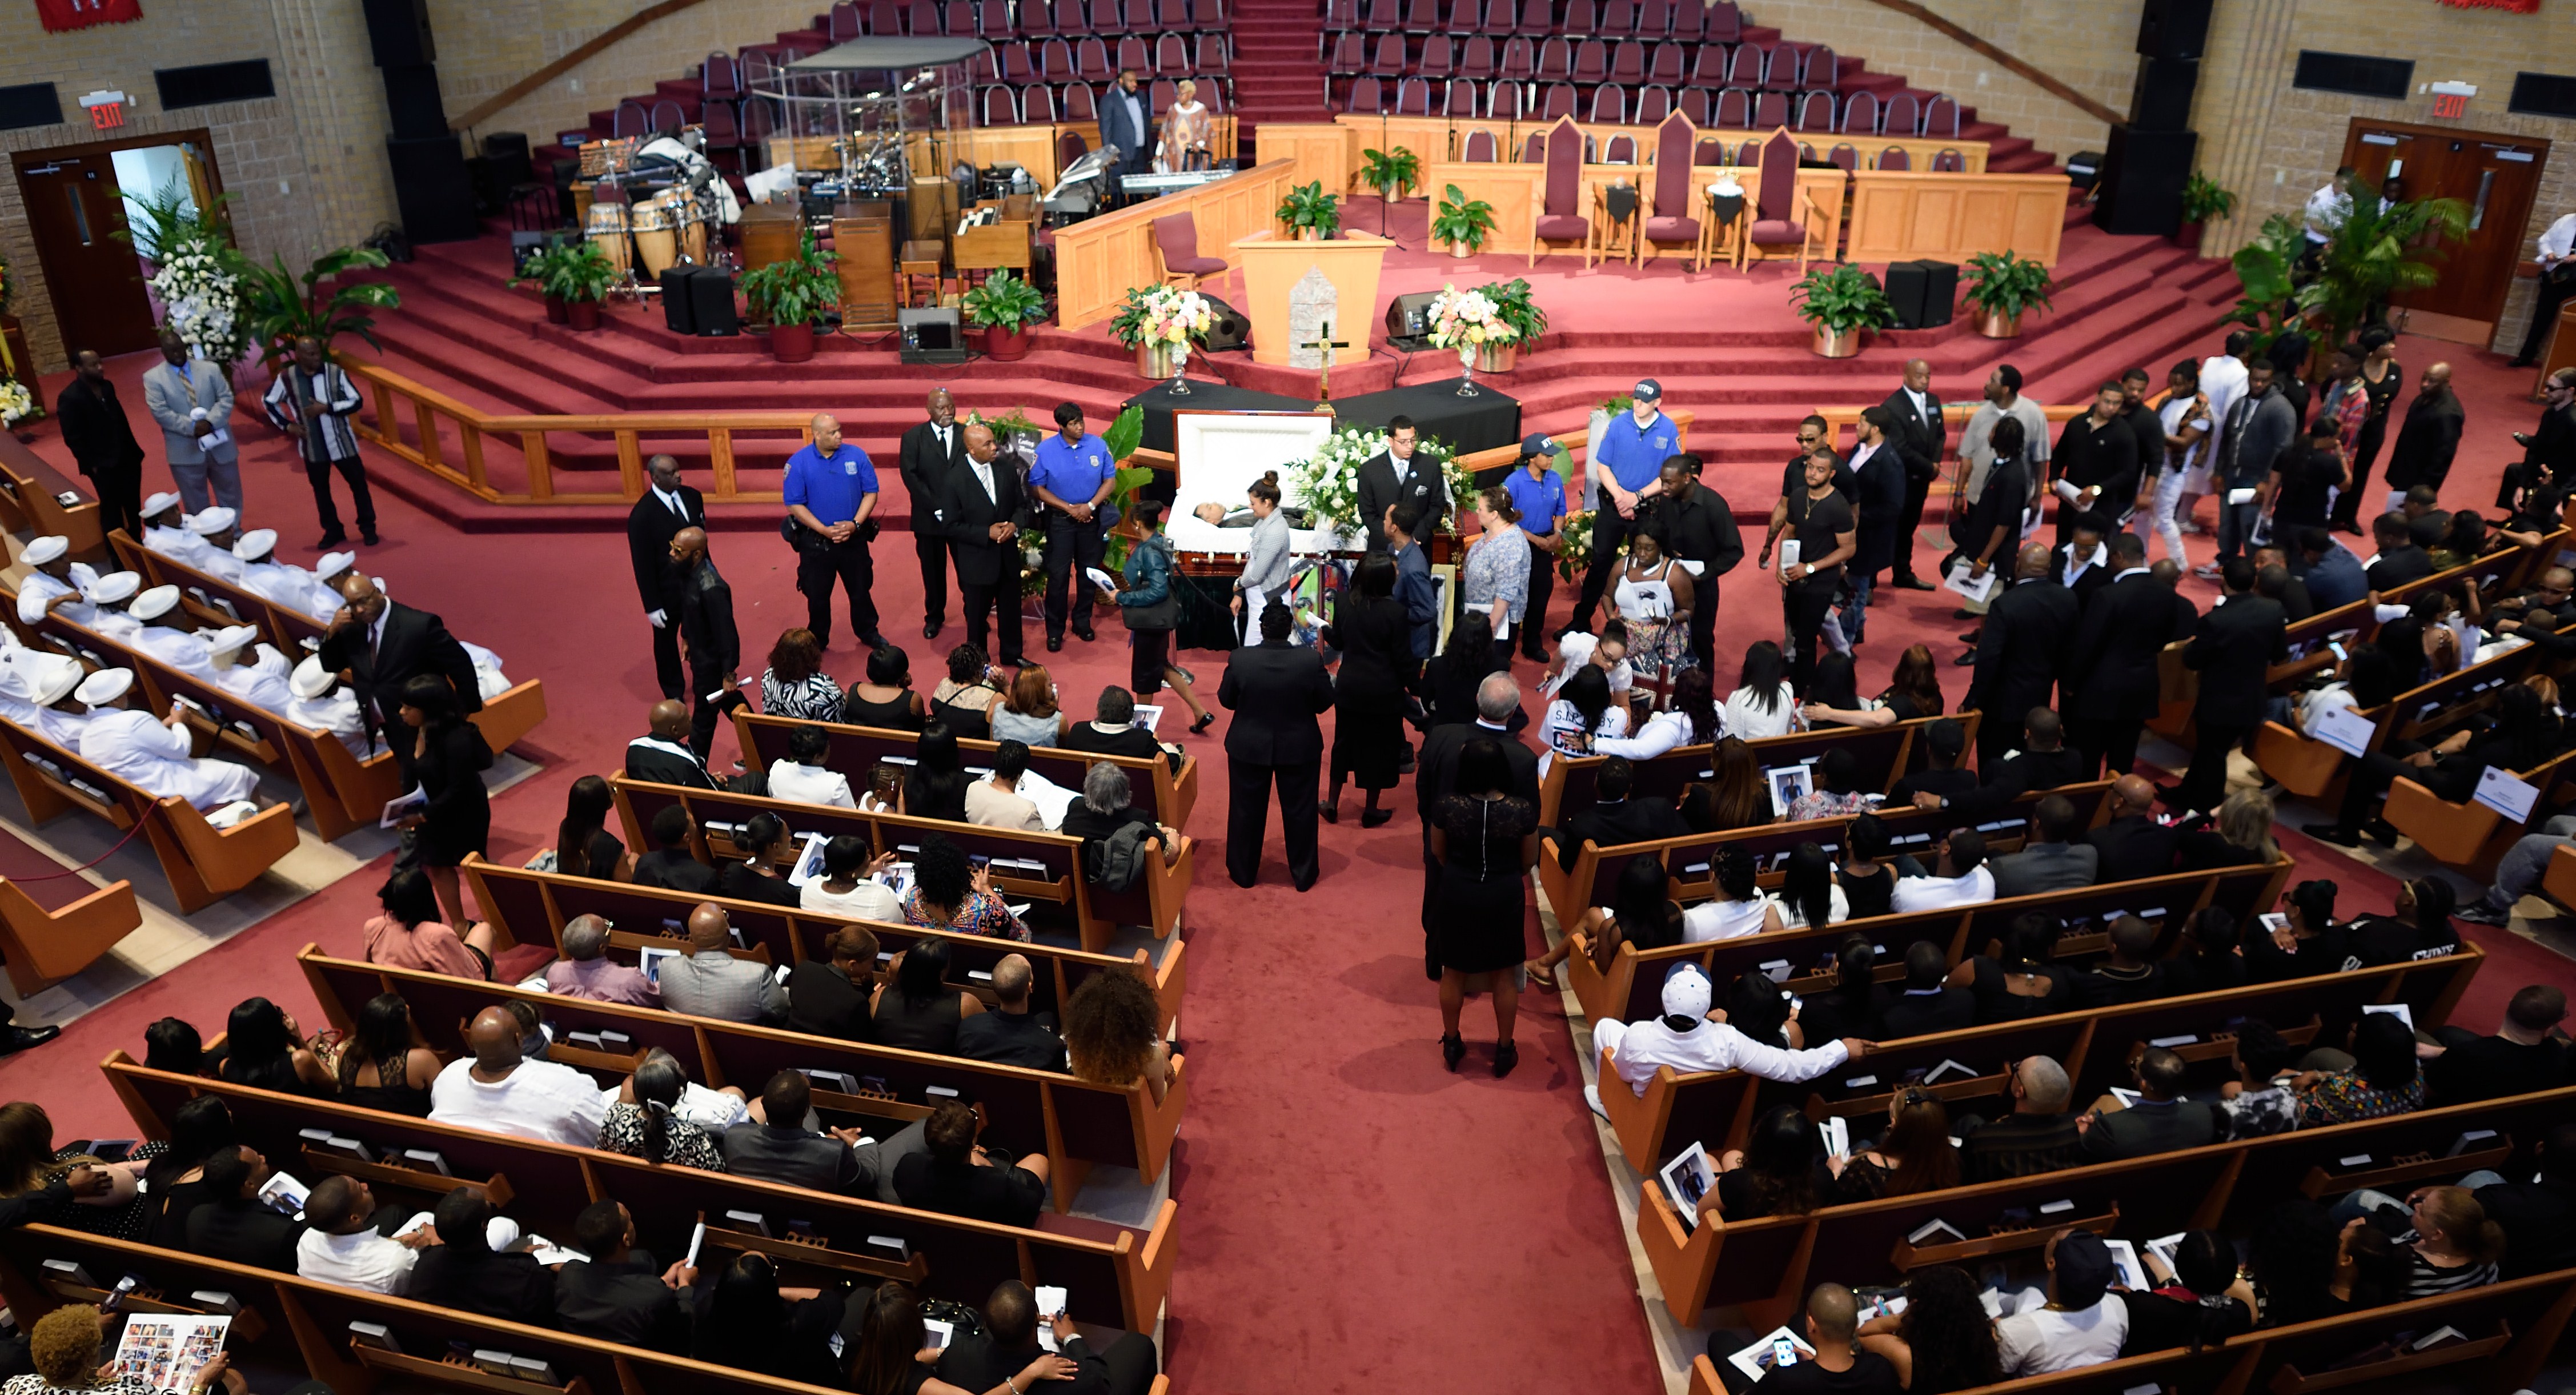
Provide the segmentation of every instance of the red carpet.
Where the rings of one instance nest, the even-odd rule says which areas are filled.
[[[1275,855],[1258,890],[1240,893],[1222,878],[1222,726],[1188,743],[1208,765],[1195,826],[1203,871],[1188,914],[1197,968],[1182,1026],[1195,1077],[1175,1178],[1182,1214],[1168,1351],[1178,1389],[1258,1392],[1481,1388],[1647,1390],[1658,1378],[1563,1023],[1553,1003],[1525,999],[1520,1071],[1503,1083],[1475,1072],[1445,1075],[1436,1059],[1437,1010],[1418,968],[1416,831],[1410,814],[1364,836],[1353,819],[1323,830],[1324,879],[1311,894],[1292,894]],[[400,598],[441,612],[456,632],[499,650],[514,678],[544,678],[553,716],[522,749],[550,769],[495,800],[494,857],[522,860],[546,840],[574,775],[614,769],[654,694],[645,626],[634,610],[621,538],[587,530],[531,541],[453,525],[380,488],[385,543],[363,559]],[[288,957],[307,941],[355,954],[376,878],[354,876],[72,1026],[58,1044],[0,1062],[0,1096],[45,1103],[64,1138],[124,1128],[122,1112],[91,1065],[114,1048],[139,1051],[143,1025],[172,1012],[214,1032],[231,1002],[265,992],[310,1024],[319,1017]],[[2534,416],[2518,396],[2529,380],[2484,356],[2408,338],[2401,347],[2410,370],[2441,356],[2454,363],[2470,417],[2451,502],[2484,507],[2513,431]],[[755,650],[803,614],[782,545],[753,533],[720,537],[716,557],[735,586],[741,629]],[[282,527],[292,559],[309,562],[313,532],[302,479],[263,428],[251,427],[250,523]],[[1862,667],[1873,686],[1912,639],[1955,652],[1947,598],[1910,592],[1883,606]],[[2484,1027],[2514,986],[2538,977],[2576,983],[2566,963],[2515,936],[2463,927],[2496,955],[2462,1016]],[[927,674],[941,645],[923,643],[909,549],[892,540],[878,549],[885,626]],[[1759,577],[1740,571],[1724,589],[1720,651],[1777,632],[1776,603]],[[1051,658],[1064,692],[1078,703],[1127,672],[1117,630]],[[2306,868],[2342,882],[2346,912],[2387,905],[2388,877],[2292,834],[2284,840]],[[126,401],[139,416],[141,358],[116,365]],[[844,619],[830,667],[846,681],[856,669]],[[1204,652],[1188,658],[1213,691],[1224,661]],[[2155,366],[2213,337],[2140,351]],[[1768,494],[1736,490],[1736,509],[1759,516]],[[1469,1037],[1482,1043],[1491,1023],[1470,1006]],[[1884,377],[1837,400],[1878,400]],[[1697,400],[1715,404],[1732,384],[1710,380]],[[59,441],[45,425],[38,448],[62,461]],[[1955,702],[1965,674],[1945,666],[1942,677]],[[378,477],[391,483],[403,467],[379,456]]]

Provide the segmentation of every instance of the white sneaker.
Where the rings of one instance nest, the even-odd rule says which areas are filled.
[[[1606,1122],[1609,1118],[1603,1105],[1597,1084],[1587,1084],[1582,1091],[1589,1110]]]

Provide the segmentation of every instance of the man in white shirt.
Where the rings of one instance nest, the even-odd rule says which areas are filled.
[[[91,712],[77,737],[81,758],[155,796],[182,798],[199,810],[210,812],[250,798],[257,786],[256,772],[231,762],[192,758],[193,732],[177,713],[161,718],[120,706],[134,683],[131,670],[114,668],[97,671],[81,681],[74,694]]]
[[[2088,1231],[2074,1228],[2052,1237],[2045,1252],[2048,1275],[2047,1302],[1998,1320],[1995,1329],[2002,1373],[2007,1377],[2034,1376],[2091,1366],[2117,1359],[2130,1327],[2124,1299],[2107,1291],[2116,1273],[2113,1258],[2102,1240]]]
[[[186,518],[184,527],[204,544],[206,550],[200,559],[186,563],[227,583],[239,584],[242,577],[242,565],[232,554],[232,549],[237,542],[237,515],[233,509],[217,506]]]
[[[2553,332],[2561,305],[2576,289],[2576,246],[2576,213],[2569,213],[2554,220],[2538,239],[2535,257],[2539,270],[2533,317],[2525,337],[2510,367],[2533,367]]]
[[[475,1015],[467,1039],[473,1057],[452,1062],[432,1082],[429,1121],[579,1147],[595,1147],[611,1094],[604,1094],[586,1074],[556,1063],[523,1060],[518,1020],[504,1008],[490,1007]]]
[[[1982,836],[1971,829],[1961,829],[1950,832],[1942,841],[1937,874],[1900,878],[1893,893],[1892,911],[1902,913],[1984,903],[1996,898],[1992,871],[1984,865],[1985,851]]]
[[[1801,1051],[1789,1051],[1754,1041],[1727,1024],[1707,1020],[1714,991],[1704,969],[1694,961],[1684,961],[1668,970],[1661,994],[1662,1017],[1635,1023],[1604,1021],[1594,1025],[1594,1050],[1611,1055],[1610,1069],[1640,1097],[1659,1066],[1670,1066],[1680,1073],[1742,1070],[1765,1079],[1794,1082],[1814,1079],[1871,1050],[1871,1044],[1857,1038],[1845,1038]],[[1597,1086],[1586,1086],[1585,1095],[1595,1113],[1603,1113]]]
[[[1047,831],[1042,814],[1035,802],[1017,793],[1017,783],[1026,773],[1030,749],[1017,740],[1000,741],[993,758],[991,778],[977,781],[969,785],[964,800],[967,822],[982,826],[1038,832]]]
[[[787,740],[789,759],[770,763],[766,772],[768,795],[773,798],[848,808],[856,808],[847,777],[826,767],[830,749],[829,737],[819,725],[803,724],[790,729]]]
[[[141,592],[141,577],[135,572],[121,571],[101,576],[88,592],[94,615],[85,627],[120,644],[131,646],[135,635],[142,629],[142,623],[127,612],[127,607]]]
[[[28,626],[36,625],[47,614],[58,609],[71,623],[88,625],[95,614],[87,596],[100,578],[88,564],[68,561],[68,540],[59,535],[42,535],[28,542],[19,556],[32,570],[17,587],[19,621]]]
[[[375,749],[364,728],[363,717],[356,698],[316,656],[307,655],[291,672],[287,683],[292,697],[282,714],[297,725],[333,735],[356,757],[364,761]]]
[[[2212,464],[2223,459],[2224,435],[2230,409],[2247,389],[2251,372],[2244,359],[2252,344],[2249,332],[2241,329],[2232,331],[2223,342],[2224,353],[2204,359],[2199,366],[2198,393],[2206,401],[2209,426],[2198,451],[2191,456],[2173,516],[2186,531],[2198,531],[2191,521],[2198,500],[2212,490]]]
[[[393,1295],[406,1293],[420,1249],[440,1243],[433,1225],[421,1225],[399,1239],[384,1237],[373,1226],[376,1201],[365,1182],[333,1174],[315,1184],[304,1208],[308,1229],[297,1239],[298,1275],[310,1280]]]
[[[2312,259],[2353,211],[2354,203],[2349,190],[2355,171],[2350,165],[2338,168],[2328,183],[2312,193],[2306,201],[2303,210],[2303,228],[2308,246],[2308,258]]]
[[[187,529],[182,497],[178,492],[164,491],[146,497],[142,507],[143,537],[139,540],[145,548],[203,571],[212,550],[203,538]]]

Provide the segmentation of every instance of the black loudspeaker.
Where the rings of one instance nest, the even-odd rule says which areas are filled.
[[[695,334],[702,337],[732,336],[740,333],[735,300],[735,283],[730,272],[710,267],[699,267],[688,283]]]
[[[524,133],[498,132],[483,135],[481,145],[483,157],[490,162],[495,181],[505,196],[511,190],[534,181],[529,139]]]
[[[1247,317],[1216,296],[1202,291],[1201,296],[1211,309],[1211,326],[1201,347],[1202,352],[1249,349],[1251,341],[1250,328]]]
[[[382,69],[392,134],[396,139],[425,139],[449,135],[435,68],[422,64]]]
[[[370,34],[374,64],[381,68],[435,64],[436,56],[426,0],[363,0],[363,12]]]
[[[2092,189],[2101,171],[2103,156],[2101,152],[2083,151],[2069,157],[2064,163],[2071,187],[2079,191],[2088,191]]]
[[[909,364],[963,364],[967,357],[959,311],[952,306],[899,310],[900,361]]]
[[[2140,131],[2177,132],[2189,129],[2197,79],[2198,60],[2150,58],[2140,60],[2133,87],[2129,124]]]
[[[1425,341],[1429,333],[1429,311],[1438,294],[1425,292],[1401,295],[1392,300],[1387,312],[1385,326],[1391,347],[1406,351],[1416,351],[1428,347]]]
[[[683,263],[666,268],[659,277],[660,296],[665,314],[666,329],[675,334],[695,335],[697,331],[692,284],[703,269],[695,265]]]
[[[398,207],[405,232],[414,243],[470,240],[481,232],[462,149],[456,137],[444,135],[425,139],[387,138],[387,145]]]
[[[2136,47],[2137,54],[2150,58],[2196,60],[2201,59],[2213,7],[2212,0],[2145,0]]]
[[[2197,142],[2196,132],[2144,132],[2125,123],[2112,126],[2093,217],[2096,226],[2115,234],[2173,235],[2181,223],[2183,190],[2191,170]]]
[[[1921,329],[1945,325],[1951,320],[1959,270],[1954,264],[1925,260],[1889,264],[1884,288],[1896,310],[1899,329]]]

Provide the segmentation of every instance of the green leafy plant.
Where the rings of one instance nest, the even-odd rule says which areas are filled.
[[[546,280],[554,265],[564,252],[563,245],[558,241],[551,241],[530,254],[521,265],[503,280],[505,287],[529,286],[543,294]]]
[[[1859,265],[1845,263],[1828,268],[1812,267],[1790,290],[1799,317],[1819,327],[1838,334],[1860,329],[1893,327],[1898,321],[1891,301]]]
[[[1445,197],[1439,201],[1429,230],[1434,239],[1478,251],[1497,225],[1492,206],[1484,200],[1468,199],[1458,185],[1445,186]]]
[[[381,351],[381,345],[372,333],[373,310],[397,308],[401,299],[395,287],[382,281],[344,281],[347,273],[380,269],[388,265],[388,257],[373,248],[345,247],[318,256],[300,275],[289,270],[280,254],[266,266],[243,259],[238,270],[244,312],[253,342],[261,346],[263,363],[291,355],[295,341],[306,336],[319,340],[327,354],[337,336],[353,333]]]
[[[1536,339],[1546,331],[1549,321],[1544,311],[1535,302],[1533,289],[1525,279],[1515,278],[1507,282],[1484,286],[1478,289],[1494,304],[1496,317],[1515,331],[1514,342],[1525,349],[1534,345]]]
[[[2261,353],[2300,319],[2292,277],[2293,269],[2305,243],[2301,225],[2287,214],[2275,214],[2265,220],[2254,241],[2238,249],[2230,259],[2244,293],[2225,321],[2247,325],[2253,334],[2253,352]]]
[[[821,251],[811,230],[804,232],[797,255],[748,272],[742,278],[742,289],[753,316],[772,325],[823,325],[837,306],[840,286],[832,265],[836,254]]]
[[[983,283],[967,291],[961,299],[961,309],[967,322],[1009,332],[1022,330],[1044,318],[1046,311],[1045,297],[1029,281],[1013,276],[1007,268],[994,271]]]
[[[1560,522],[1560,544],[1555,557],[1555,566],[1560,579],[1568,583],[1576,582],[1589,567],[1595,512],[1590,510],[1571,512]]]
[[[2237,196],[2202,173],[2195,171],[2188,179],[2182,197],[2182,221],[2186,224],[2202,224],[2227,218],[2232,215]]]
[[[1312,232],[1323,239],[1332,237],[1340,231],[1339,196],[1325,191],[1320,180],[1302,186],[1292,186],[1275,211],[1277,218],[1294,232]]]
[[[1421,169],[1419,158],[1408,148],[1398,146],[1391,153],[1371,148],[1363,152],[1364,165],[1361,175],[1362,183],[1378,189],[1382,198],[1400,199],[1405,192],[1418,187]]]
[[[131,245],[143,260],[158,264],[179,247],[207,240],[229,243],[217,215],[222,206],[232,200],[230,193],[215,196],[212,208],[199,208],[187,183],[175,173],[158,188],[145,195],[120,188],[116,192],[140,218],[129,216],[127,228],[112,230],[110,235]]]
[[[1144,424],[1141,406],[1128,405],[1100,436],[1113,461],[1118,463],[1109,501],[1124,518],[1137,490],[1154,479],[1156,471],[1144,466],[1130,466],[1123,464],[1141,443]],[[1131,540],[1113,530],[1104,541],[1104,568],[1114,571],[1122,571],[1132,546]]]
[[[550,261],[539,284],[542,294],[570,304],[602,302],[618,278],[618,270],[597,246],[585,240],[560,248]]]
[[[1599,404],[1597,410],[1614,417],[1631,410],[1634,399],[1630,394],[1618,394],[1608,398]]]
[[[2046,265],[2005,252],[1981,253],[1970,258],[1966,299],[1988,314],[2014,319],[2033,309],[2051,309],[2052,278]]]
[[[2320,342],[2338,345],[2360,329],[2373,307],[2386,304],[2395,293],[2432,286],[2441,276],[2436,261],[2447,254],[2441,244],[2463,240],[2468,229],[2468,207],[2459,200],[2441,199],[2398,203],[2382,211],[2376,189],[2356,176],[2350,184],[2351,210],[2320,251],[2316,277],[2297,289],[2296,303],[2327,331]]]

